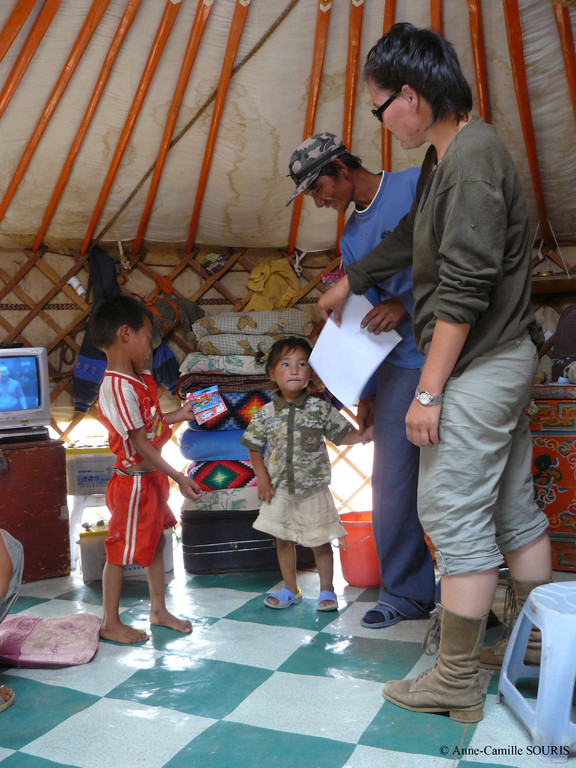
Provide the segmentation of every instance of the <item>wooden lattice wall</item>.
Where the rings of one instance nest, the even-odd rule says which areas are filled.
[[[96,419],[96,406],[92,407],[86,414],[74,413],[71,390],[76,361],[92,304],[88,262],[76,253],[18,250],[0,253],[0,342],[18,341],[27,346],[45,346],[48,351],[51,386],[52,426],[59,438],[67,444],[78,442],[81,421]],[[160,286],[171,289],[172,295],[194,301],[208,314],[243,310],[253,294],[245,286],[252,268],[265,261],[285,257],[299,270],[300,289],[290,306],[306,307],[316,322],[316,333],[322,323],[315,302],[325,289],[321,279],[323,272],[335,270],[340,260],[333,252],[307,253],[300,261],[298,255],[270,249],[223,249],[216,247],[198,248],[187,254],[175,247],[158,247],[147,252],[145,258],[132,263],[116,243],[106,249],[117,262],[118,279],[124,290],[137,294],[146,300],[152,299]],[[363,448],[330,446],[333,467],[340,464],[347,477],[345,492],[334,491],[340,509],[354,509],[366,505],[366,491],[370,483],[370,457]],[[165,337],[179,362],[196,347],[194,335],[177,326]],[[215,252],[227,254],[225,264],[216,274],[208,275],[203,265],[206,254]],[[83,298],[67,282],[75,276],[88,290]],[[165,408],[178,407],[172,396],[164,389],[160,400]]]
[[[95,407],[86,414],[74,414],[70,385],[91,306],[90,278],[87,261],[75,251],[64,252],[17,250],[0,252],[0,341],[18,341],[27,346],[45,346],[48,350],[51,382],[52,426],[61,440],[69,444],[78,440],[78,426],[82,420],[95,418]],[[316,332],[322,323],[315,303],[325,288],[321,280],[322,273],[336,268],[340,259],[331,251],[305,254],[298,265],[298,255],[270,249],[224,249],[213,247],[196,248],[189,254],[175,246],[159,246],[149,249],[144,257],[132,264],[119,244],[107,244],[106,249],[117,262],[118,278],[124,289],[149,300],[156,293],[159,283],[170,286],[175,296],[186,298],[199,304],[207,314],[244,309],[252,294],[245,286],[250,271],[262,261],[285,257],[300,270],[300,290],[291,303],[295,306],[306,307],[317,322]],[[335,492],[340,509],[355,509],[366,505],[366,491],[370,483],[370,458],[362,447],[345,447],[341,450],[331,445],[331,458],[336,471],[346,476],[346,490]],[[541,322],[552,333],[561,310],[575,299],[571,276],[545,275],[534,280],[534,302]],[[179,362],[195,347],[195,337],[178,326],[165,337]],[[544,260],[535,255],[535,268],[557,271],[566,265],[570,271],[576,258],[575,248],[561,256],[551,251]],[[224,252],[227,258],[221,270],[210,277],[203,266],[204,257],[210,252]],[[552,334],[542,353],[542,371],[549,371],[554,338]],[[89,291],[84,299],[66,282],[75,275]],[[164,390],[162,402],[166,407],[176,407],[172,396]]]

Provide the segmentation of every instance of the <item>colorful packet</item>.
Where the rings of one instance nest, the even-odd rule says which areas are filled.
[[[199,390],[188,394],[187,399],[193,402],[193,410],[197,423],[201,424],[214,418],[222,413],[226,412],[227,408],[218,391],[218,386],[214,385],[205,389]]]

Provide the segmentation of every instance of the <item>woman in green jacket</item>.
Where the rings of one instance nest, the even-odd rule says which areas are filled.
[[[413,268],[414,309],[413,318],[415,340],[425,359],[417,390],[406,417],[407,437],[421,449],[418,504],[420,521],[436,547],[437,566],[441,574],[440,651],[437,663],[415,680],[391,681],[384,686],[383,696],[394,704],[414,711],[448,712],[455,721],[476,722],[484,715],[478,672],[480,661],[493,668],[502,660],[504,646],[481,651],[487,617],[496,589],[499,566],[505,558],[510,572],[510,584],[521,605],[533,587],[551,580],[551,560],[546,517],[534,504],[531,471],[531,439],[524,407],[528,403],[542,337],[530,303],[531,260],[530,235],[526,206],[516,168],[494,128],[471,116],[472,96],[452,45],[438,34],[404,23],[395,25],[370,51],[363,71],[376,115],[407,150],[430,143],[422,167],[414,205],[390,236],[355,265],[348,267],[346,276],[319,300],[325,318],[331,314],[337,323],[349,292],[360,293],[411,264]],[[538,639],[533,631],[529,648],[530,661],[538,659]]]

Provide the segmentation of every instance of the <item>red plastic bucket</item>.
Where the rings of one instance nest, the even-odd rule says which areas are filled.
[[[342,574],[349,585],[360,587],[380,587],[380,570],[375,545],[372,527],[372,515],[371,511],[341,513],[340,518],[347,535],[339,546]]]

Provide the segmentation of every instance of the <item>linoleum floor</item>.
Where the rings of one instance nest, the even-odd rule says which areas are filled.
[[[504,703],[496,703],[498,673],[484,672],[485,717],[478,725],[459,724],[444,716],[407,712],[383,700],[380,689],[386,680],[416,675],[432,663],[421,651],[426,621],[402,622],[388,629],[371,630],[360,627],[360,619],[376,596],[376,590],[348,586],[338,572],[336,586],[341,606],[337,614],[316,612],[318,581],[315,572],[300,572],[304,602],[281,611],[268,609],[261,603],[266,593],[279,587],[279,572],[192,576],[185,572],[180,551],[174,551],[175,573],[166,575],[169,609],[194,621],[193,635],[183,636],[155,626],[146,645],[130,647],[101,643],[94,659],[85,665],[60,669],[1,669],[0,680],[16,690],[16,704],[0,714],[0,765],[4,768],[52,768],[70,766],[85,768],[451,768],[510,766],[541,768],[545,763],[529,753],[530,735]],[[84,583],[78,571],[71,576],[25,584],[14,610],[43,618],[83,611],[101,615],[101,582]],[[148,593],[145,579],[127,578],[121,605],[124,621],[147,630]],[[488,639],[497,639],[499,628],[489,630]],[[576,577],[557,573],[558,580]]]

